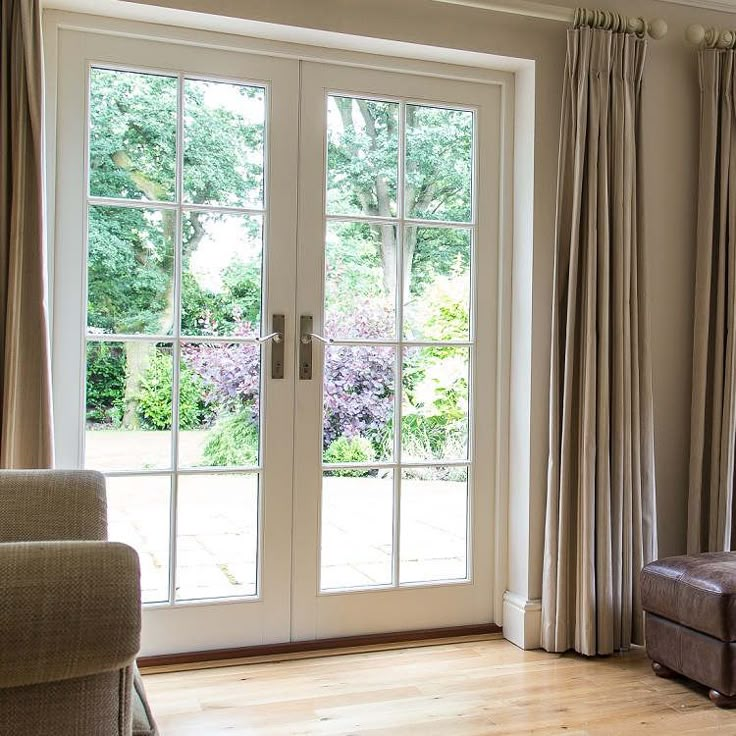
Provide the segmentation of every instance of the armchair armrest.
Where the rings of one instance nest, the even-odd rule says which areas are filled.
[[[98,541],[66,541],[58,542],[0,543],[0,687],[12,687],[75,678],[125,667],[132,662],[139,648],[141,622],[139,564],[136,552],[125,544]]]

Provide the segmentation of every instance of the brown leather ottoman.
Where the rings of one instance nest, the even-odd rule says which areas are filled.
[[[723,552],[665,558],[648,564],[641,573],[641,592],[642,606],[646,613],[646,646],[655,674],[669,678],[677,672],[709,687],[711,700],[720,707],[736,707],[736,552]]]

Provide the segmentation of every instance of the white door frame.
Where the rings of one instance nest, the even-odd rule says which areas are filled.
[[[509,394],[511,357],[511,273],[513,202],[514,101],[515,75],[509,71],[524,68],[524,63],[492,56],[397,42],[382,41],[332,34],[323,46],[277,40],[298,37],[301,42],[310,38],[276,26],[270,29],[246,23],[234,24],[220,22],[209,24],[215,31],[89,15],[47,9],[44,13],[44,34],[46,77],[46,179],[49,219],[48,233],[49,287],[52,324],[56,323],[55,293],[61,283],[65,291],[79,282],[79,272],[71,275],[73,280],[56,281],[56,225],[63,213],[59,213],[56,180],[57,161],[66,148],[57,141],[57,99],[66,93],[60,85],[59,43],[63,32],[97,33],[117,39],[149,39],[190,48],[197,47],[210,51],[223,50],[245,54],[277,56],[287,59],[316,61],[434,76],[495,86],[500,90],[502,112],[501,141],[501,180],[498,228],[499,238],[497,281],[498,304],[496,326],[497,347],[495,441],[495,512],[491,532],[494,538],[492,603],[487,618],[501,624],[502,602],[508,574],[507,566]],[[294,327],[299,315],[293,311],[287,318],[287,366],[293,366]],[[64,435],[64,409],[57,404],[57,435]],[[55,386],[67,386],[62,366],[55,373]],[[64,335],[55,328],[52,334],[53,346],[64,343]],[[240,27],[261,37],[233,35]],[[218,646],[237,646],[227,639],[227,632]],[[68,392],[57,389],[56,394],[61,402]],[[156,646],[150,653],[174,649]],[[198,647],[195,640],[185,648],[190,651]],[[369,53],[355,52],[354,48],[369,49]],[[186,607],[194,614],[197,604]],[[194,619],[182,623],[194,627]],[[232,29],[232,33],[218,32],[225,28]],[[454,63],[454,59],[461,59],[466,65]],[[315,33],[315,43],[323,42]],[[291,633],[291,639],[303,638]]]

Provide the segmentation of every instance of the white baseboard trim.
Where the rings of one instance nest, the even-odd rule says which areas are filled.
[[[539,649],[541,640],[541,599],[531,600],[507,590],[503,598],[503,634],[505,638],[524,650]]]

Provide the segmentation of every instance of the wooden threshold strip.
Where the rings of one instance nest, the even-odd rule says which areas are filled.
[[[372,634],[315,640],[306,640],[235,648],[188,652],[138,658],[138,667],[146,674],[237,665],[250,663],[337,655],[398,648],[410,648],[457,641],[468,641],[500,637],[502,633],[502,628],[494,624],[479,624],[475,625]]]

